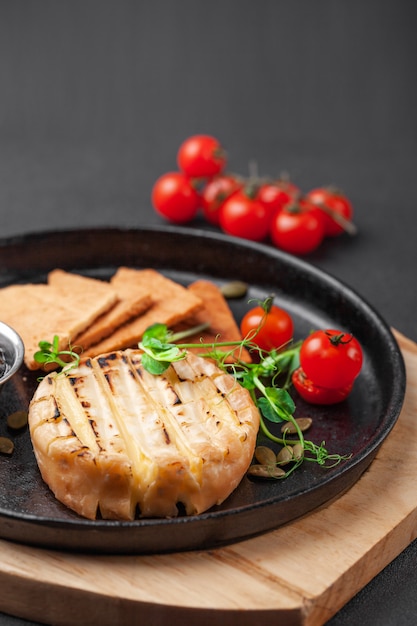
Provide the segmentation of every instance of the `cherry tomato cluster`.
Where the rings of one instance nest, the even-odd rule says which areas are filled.
[[[292,182],[285,178],[270,180],[256,176],[242,177],[227,171],[227,155],[221,143],[214,137],[207,135],[195,135],[185,140],[180,146],[177,155],[178,170],[166,173],[155,182],[152,191],[152,201],[154,208],[164,219],[177,224],[184,224],[194,219],[200,211],[207,222],[218,227],[226,234],[258,242],[269,240],[275,246],[291,254],[302,255],[311,253],[321,244],[325,237],[334,237],[346,232],[353,234],[357,231],[352,221],[353,207],[346,195],[334,187],[318,187],[305,194]]]
[[[361,371],[363,360],[363,354],[361,346],[357,339],[350,334],[334,329],[315,331],[303,341],[300,351],[300,367],[292,374],[292,381],[295,388],[302,398],[313,404],[332,404],[343,401],[350,394],[355,380]]]
[[[360,343],[350,334],[334,329],[313,331],[302,343],[299,352],[299,367],[292,373],[292,384],[301,397],[309,403],[326,405],[338,403],[346,399],[352,390],[354,382],[361,370],[363,361],[363,353]],[[274,304],[271,297],[247,311],[241,320],[240,327],[242,336],[250,341],[263,351],[280,350],[293,340],[294,323],[288,312]]]

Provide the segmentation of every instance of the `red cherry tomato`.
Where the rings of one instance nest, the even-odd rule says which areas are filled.
[[[307,377],[317,386],[333,389],[339,389],[352,384],[360,372],[363,361],[363,353],[359,342],[350,334],[334,329],[315,331],[303,341],[300,351],[300,364]]]
[[[242,187],[242,183],[237,180],[233,175],[218,175],[209,181],[202,192],[201,197],[203,215],[208,222],[216,226],[218,226],[220,222],[219,214],[221,208],[226,200],[235,192]]]
[[[353,384],[348,385],[344,387],[334,389],[322,387],[314,384],[305,374],[301,367],[292,372],[292,382],[299,395],[306,401],[312,404],[327,405],[335,404],[341,402],[347,398],[352,390]]]
[[[325,236],[335,237],[341,234],[347,229],[337,222],[338,215],[348,221],[352,221],[353,212],[353,208],[351,203],[345,195],[338,189],[331,187],[321,187],[312,190],[306,194],[306,200],[322,208],[323,212],[323,217],[325,232]],[[332,213],[336,217],[332,218]]]
[[[191,220],[195,217],[198,210],[200,201],[198,193],[194,188],[189,178],[180,172],[170,172],[161,176],[155,183],[152,190],[152,202],[155,209],[161,216],[170,221],[178,224],[187,222]]]
[[[263,204],[270,214],[271,218],[286,205],[294,201],[300,193],[300,191],[291,181],[280,180],[269,183],[262,184],[258,189],[257,200]]]
[[[262,350],[266,351],[270,351],[281,347],[292,339],[294,327],[292,319],[288,312],[273,304],[267,313],[262,306],[257,306],[248,311],[243,317],[240,326],[241,333],[244,338],[248,337],[255,344]]]
[[[269,218],[268,213],[264,206],[244,190],[239,190],[226,200],[219,213],[219,223],[222,230],[229,235],[235,236],[254,241],[261,241],[266,238],[269,230]]]
[[[177,154],[177,162],[179,167],[187,176],[195,178],[208,178],[220,173],[224,168],[226,164],[226,155],[225,151],[217,139],[208,135],[195,135],[185,140],[181,145]]]
[[[287,252],[298,255],[304,255],[313,252],[321,243],[324,237],[324,226],[322,217],[319,211],[311,204],[300,200],[299,202],[285,206],[274,217],[271,224],[270,231],[271,238],[274,244],[279,248]]]

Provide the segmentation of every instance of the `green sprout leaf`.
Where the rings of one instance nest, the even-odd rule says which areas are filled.
[[[59,336],[55,335],[52,342],[41,340],[38,345],[39,349],[38,351],[34,353],[34,360],[41,365],[47,365],[52,364],[56,365],[62,369],[62,373],[66,373],[79,365],[80,355],[70,348],[67,350],[59,350]]]
[[[168,368],[171,362],[165,361],[160,361],[155,359],[145,352],[142,356],[142,364],[145,369],[150,373],[154,375],[160,375],[164,373]]]
[[[289,419],[293,414],[295,410],[295,404],[288,391],[282,388],[272,387],[264,387],[263,394],[257,401],[258,407],[265,418],[274,423],[278,423]]]
[[[166,325],[162,324],[154,324],[146,330],[138,347],[149,357],[145,361],[152,369],[154,374],[157,368],[156,363],[161,362],[168,364],[162,371],[164,371],[170,363],[183,359],[186,355],[185,351],[181,349],[172,342],[168,343],[168,340],[171,335],[168,330]]]

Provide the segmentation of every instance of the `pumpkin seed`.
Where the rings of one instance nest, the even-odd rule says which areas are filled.
[[[270,448],[266,446],[257,446],[255,450],[255,457],[258,462],[262,465],[270,466],[274,466],[276,463],[276,455],[274,451]]]
[[[304,450],[303,446],[299,443],[298,443],[293,446],[293,456],[296,461],[303,459],[304,455]]]
[[[26,426],[28,422],[28,415],[27,411],[20,410],[22,411],[17,411],[11,414],[7,418],[7,423],[8,427],[14,430],[18,430]]]
[[[285,476],[285,472],[282,468],[275,466],[266,465],[260,464],[254,464],[249,467],[248,472],[249,475],[260,478],[265,478],[269,479],[278,478]]]
[[[239,298],[245,296],[248,290],[248,285],[244,282],[236,280],[225,284],[221,288],[221,292],[224,297],[230,299],[235,298]]]
[[[293,460],[293,450],[291,446],[286,446],[281,449],[276,458],[277,463],[281,465],[285,465],[289,463]]]
[[[3,454],[10,455],[13,453],[14,449],[14,445],[13,441],[6,437],[0,437],[0,454]]]
[[[302,417],[294,419],[298,425],[301,431],[301,432],[305,432],[312,424],[312,418],[308,417]],[[296,428],[294,424],[290,422],[284,424],[281,428],[281,432],[284,434],[296,434],[297,432]]]

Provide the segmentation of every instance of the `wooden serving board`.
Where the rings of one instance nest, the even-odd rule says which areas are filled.
[[[396,333],[406,363],[407,387],[405,402],[399,420],[369,468],[355,485],[336,501],[295,522],[259,537],[214,550],[151,556],[88,556],[41,549],[0,541],[0,610],[13,615],[55,626],[90,625],[111,626],[135,624],[162,626],[168,622],[202,626],[255,626],[268,620],[288,626],[302,625],[311,626],[322,625],[417,537],[417,491],[415,487],[417,445],[417,344]]]

